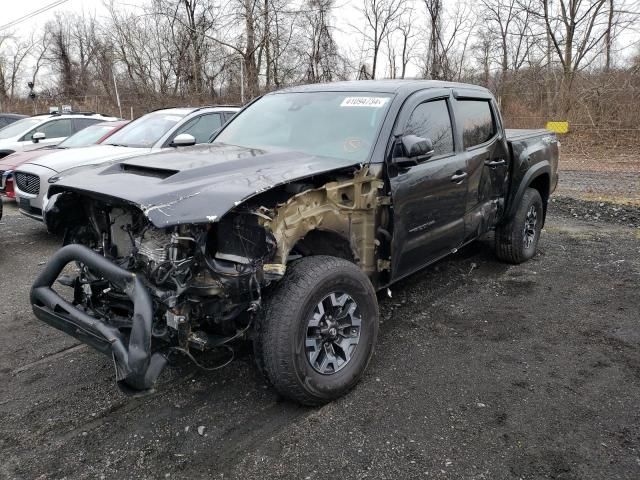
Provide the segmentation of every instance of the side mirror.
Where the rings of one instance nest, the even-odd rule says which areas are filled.
[[[40,140],[44,140],[46,138],[46,134],[42,132],[35,132],[32,136],[31,138],[33,143],[39,143]]]
[[[171,146],[178,147],[191,146],[196,144],[195,138],[189,134],[183,133],[176,136],[171,143]]]
[[[428,139],[414,135],[404,135],[399,141],[404,151],[404,156],[394,156],[392,161],[394,164],[403,166],[414,165],[420,162],[428,159],[433,156],[434,152],[432,141]]]
[[[409,158],[422,159],[426,159],[432,156],[434,152],[433,145],[431,140],[413,135],[407,135],[402,138],[402,142],[406,153]]]

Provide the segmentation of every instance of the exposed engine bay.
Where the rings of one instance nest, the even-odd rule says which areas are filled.
[[[65,243],[83,243],[122,268],[139,276],[151,294],[154,306],[153,337],[186,348],[204,349],[219,342],[219,338],[210,338],[209,332],[232,336],[248,325],[250,317],[242,314],[259,308],[261,286],[266,285],[261,264],[275,252],[275,243],[272,236],[258,225],[256,216],[240,214],[212,225],[198,226],[185,225],[165,230],[152,227],[139,209],[123,206],[109,206],[91,201],[88,206],[90,226],[69,231]],[[121,328],[130,325],[133,309],[124,294],[87,266],[81,264],[79,276],[74,280],[75,301],[93,315]]]
[[[51,231],[65,232],[64,243],[84,245],[113,264],[133,274],[142,282],[152,301],[151,349],[173,349],[188,354],[192,349],[205,350],[225,346],[233,340],[250,335],[253,318],[260,308],[264,290],[284,276],[289,262],[306,255],[329,254],[346,258],[356,263],[373,279],[386,274],[389,252],[387,239],[389,197],[384,195],[384,183],[365,167],[331,182],[326,178],[308,179],[263,193],[237,207],[221,218],[206,224],[183,224],[165,228],[154,226],[141,208],[110,197],[92,197],[68,191],[53,195],[45,211],[45,222]],[[76,260],[78,270],[74,276],[61,279],[61,283],[73,287],[73,306],[123,333],[132,328],[135,320],[135,304],[122,286],[107,279],[99,270]]]

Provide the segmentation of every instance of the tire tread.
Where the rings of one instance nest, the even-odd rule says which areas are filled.
[[[522,244],[522,239],[520,233],[520,227],[524,222],[529,206],[535,202],[539,202],[542,206],[542,200],[538,191],[532,188],[527,188],[522,198],[515,214],[509,222],[497,228],[495,234],[495,250],[497,257],[501,260],[509,263],[518,264],[527,260]]]
[[[312,395],[299,384],[294,366],[289,360],[286,342],[281,341],[292,334],[291,328],[297,320],[288,318],[292,313],[294,305],[299,303],[302,295],[312,290],[317,284],[319,279],[336,270],[351,269],[354,274],[366,277],[356,265],[344,259],[328,256],[310,256],[297,261],[288,266],[286,275],[275,287],[270,296],[263,304],[263,308],[258,319],[254,351],[258,365],[269,382],[283,396],[304,405],[315,406],[324,404],[329,400]],[[373,299],[376,293],[367,278]]]

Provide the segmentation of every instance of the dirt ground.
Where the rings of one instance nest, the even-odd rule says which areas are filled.
[[[376,354],[361,384],[341,400],[317,409],[302,408],[280,400],[255,371],[248,347],[241,347],[236,362],[222,370],[205,374],[187,364],[165,372],[156,393],[142,398],[127,398],[116,389],[111,361],[33,318],[27,298],[31,281],[60,242],[36,222],[22,217],[8,204],[0,228],[0,477],[22,479],[149,478],[340,479],[640,479],[640,233],[637,211],[623,214],[604,206],[559,200],[553,203],[537,257],[520,267],[501,264],[493,257],[488,241],[478,242],[395,286],[392,298],[381,298],[382,325]]]

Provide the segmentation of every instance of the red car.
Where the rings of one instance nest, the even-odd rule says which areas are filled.
[[[34,150],[23,152],[16,152],[5,157],[0,160],[0,196],[5,196],[9,198],[15,198],[13,178],[13,171],[19,166],[25,163],[32,161],[36,158],[52,153],[60,149],[84,147],[101,143],[129,122],[130,121],[119,121],[103,122],[91,125],[79,131],[55,146],[49,146]]]

